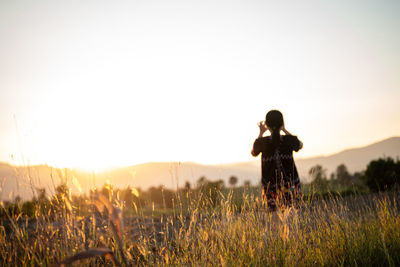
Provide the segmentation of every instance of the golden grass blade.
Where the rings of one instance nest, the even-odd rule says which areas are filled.
[[[107,209],[110,221],[113,223],[116,229],[119,238],[122,240],[123,227],[123,223],[122,210],[118,208],[113,206],[110,202],[104,195],[100,194],[98,194],[95,199],[94,203],[97,209],[101,212],[103,212],[105,207]]]
[[[105,211],[104,210],[104,208],[107,208],[108,212],[111,213],[112,213],[113,207],[109,200],[102,194],[97,194],[95,198],[95,199],[94,203],[97,209],[101,212]]]
[[[76,261],[82,260],[84,259],[96,257],[100,256],[104,256],[112,261],[115,266],[121,266],[121,265],[116,258],[112,250],[107,248],[98,248],[96,249],[91,249],[77,253],[74,255],[65,259],[61,262],[59,266],[63,267],[67,264],[70,264]]]
[[[72,207],[71,203],[67,197],[64,197],[64,199],[65,205],[69,212],[72,212]]]
[[[78,189],[81,194],[83,190],[82,191],[82,186],[80,184],[78,179],[76,178],[78,177],[73,176],[72,178],[72,182],[74,186]]]
[[[118,246],[119,251],[121,255],[123,261],[125,265],[127,265],[127,261],[126,256],[123,250],[123,243],[124,245],[123,236],[123,221],[122,210],[112,205],[108,198],[101,194],[98,194],[95,199],[94,203],[97,209],[101,212],[103,212],[106,207],[108,214],[108,215],[111,225],[111,227],[114,233]]]
[[[137,197],[139,197],[139,191],[135,188],[131,188],[131,193]]]
[[[111,220],[114,224],[116,228],[118,236],[122,241],[123,235],[122,236],[123,231],[123,223],[122,210],[118,208],[114,207],[111,216]]]

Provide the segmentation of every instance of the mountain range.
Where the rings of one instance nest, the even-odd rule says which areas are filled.
[[[260,157],[255,160],[228,164],[206,165],[190,162],[175,163],[159,162],[154,162],[118,168],[94,174],[77,170],[58,169],[47,165],[38,165],[25,167],[15,166],[0,162],[0,200],[9,200],[18,195],[23,199],[30,199],[36,192],[36,188],[45,188],[48,194],[53,193],[55,187],[63,181],[70,185],[73,193],[87,192],[94,187],[101,187],[107,182],[117,188],[124,188],[128,186],[137,188],[146,189],[152,186],[164,185],[168,188],[182,187],[188,181],[193,187],[199,178],[203,176],[210,180],[223,179],[226,183],[231,175],[239,178],[239,184],[245,181],[249,181],[253,184],[258,184],[260,180]],[[348,149],[328,156],[321,156],[299,159],[295,159],[302,182],[309,182],[308,170],[319,163],[327,170],[327,174],[333,173],[338,165],[345,164],[351,173],[364,170],[371,160],[384,157],[400,158],[400,137],[393,137],[364,147]]]

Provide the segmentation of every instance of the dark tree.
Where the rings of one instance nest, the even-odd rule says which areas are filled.
[[[362,172],[355,172],[352,176],[352,183],[359,186],[362,184],[362,178],[364,175],[364,173]]]
[[[36,189],[38,196],[38,200],[41,201],[46,200],[46,189],[44,188],[36,188]],[[59,188],[58,186],[56,190],[58,194],[60,190],[60,187]]]
[[[235,187],[238,181],[238,178],[235,176],[231,176],[229,179],[229,184],[232,186],[230,187]]]
[[[251,186],[251,181],[249,180],[245,180],[244,182],[244,186],[248,188],[249,187]]]
[[[191,189],[191,185],[189,181],[186,181],[184,187],[185,190],[190,190]]]
[[[197,187],[200,188],[206,185],[207,182],[207,178],[204,176],[203,176],[199,178],[197,182]]]
[[[338,166],[336,170],[336,178],[339,185],[344,186],[350,186],[352,182],[352,178],[350,174],[347,169],[347,167],[343,164],[342,164]]]
[[[312,179],[311,186],[316,190],[322,192],[324,192],[328,190],[328,182],[326,173],[326,169],[325,169],[320,165],[316,165],[309,170],[309,174],[313,180]]]
[[[365,183],[371,190],[376,191],[383,190],[391,188],[394,184],[399,183],[400,177],[400,161],[395,162],[392,158],[388,157],[389,158],[385,158],[371,161],[368,165],[363,178]]]
[[[22,198],[18,195],[16,197],[15,195],[14,202],[18,204],[22,202]]]

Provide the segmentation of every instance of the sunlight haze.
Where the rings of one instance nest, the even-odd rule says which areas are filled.
[[[251,147],[258,134],[257,122],[264,119],[267,110],[278,109],[282,111],[287,129],[304,142],[304,148],[296,154],[297,158],[331,154],[347,148],[366,145],[390,137],[400,135],[400,15],[400,1],[115,1],[0,1],[0,161],[16,164],[47,164],[59,167],[75,167],[87,169],[98,169],[160,161],[187,161],[212,164],[252,160]]]

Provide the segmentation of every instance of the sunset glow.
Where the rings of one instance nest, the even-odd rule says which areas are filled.
[[[356,6],[346,1],[280,3],[265,1],[128,1],[115,4],[105,1],[97,1],[90,4],[49,1],[3,1],[0,5],[0,111],[0,162],[19,164],[45,164],[96,170],[153,161],[192,161],[210,164],[251,160],[250,148],[258,133],[257,124],[269,109],[281,109],[288,130],[297,135],[304,142],[304,149],[295,156],[302,157],[334,153],[346,148],[365,145],[388,137],[400,135],[400,75],[400,34],[400,5],[398,1],[370,1]]]

